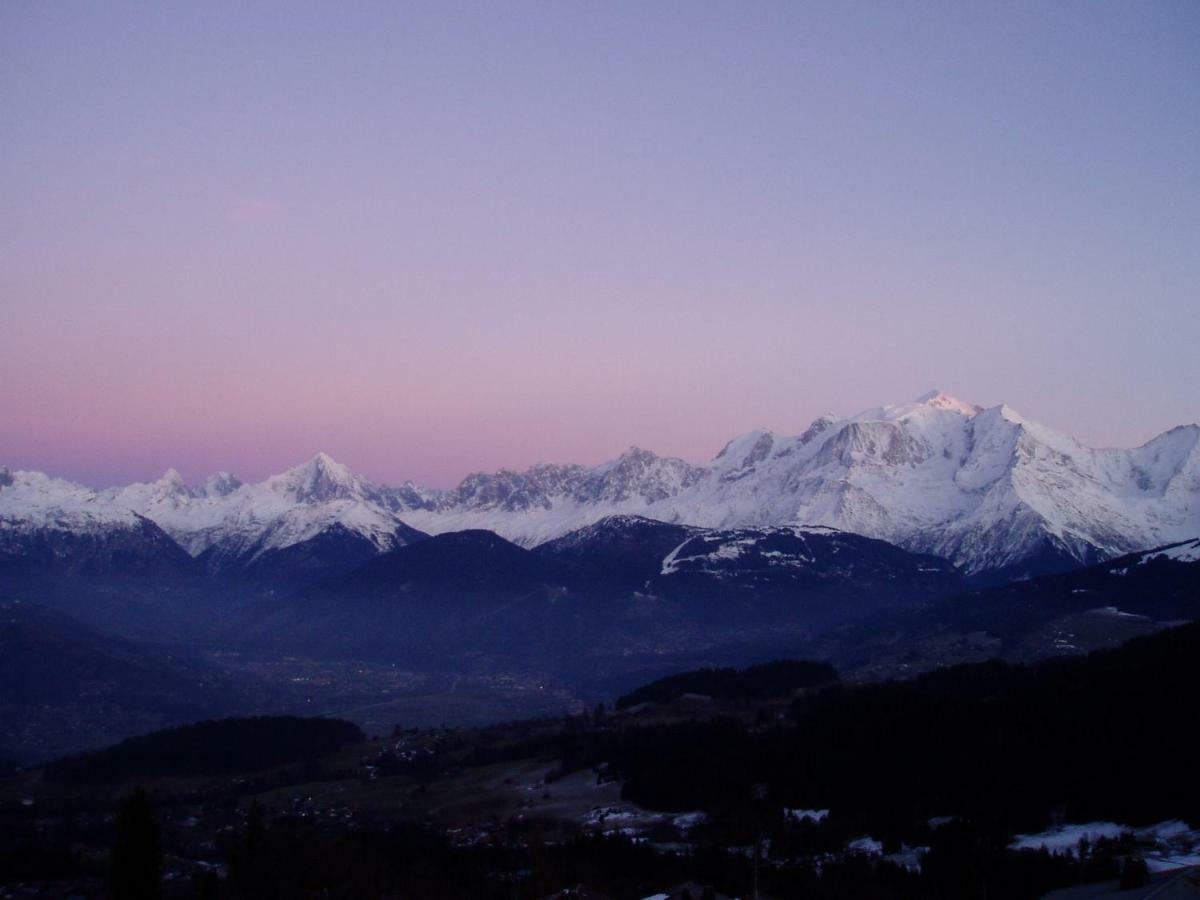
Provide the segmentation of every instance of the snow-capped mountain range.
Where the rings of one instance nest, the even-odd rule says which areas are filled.
[[[106,502],[153,520],[193,556],[216,553],[225,558],[251,559],[269,552],[303,543],[338,525],[369,542],[380,553],[407,543],[411,532],[395,513],[394,493],[353,472],[321,452],[307,462],[256,484],[244,484],[227,472],[216,473],[196,489],[189,489],[177,472],[170,469],[159,481],[148,484],[135,484],[99,493]]]
[[[428,532],[485,527],[524,545],[535,545],[610,514],[636,514],[665,521],[719,529],[802,524],[821,525],[890,541],[907,549],[947,557],[972,574],[1035,563],[1088,562],[1200,535],[1200,425],[1178,427],[1135,449],[1095,449],[1024,418],[1007,406],[983,409],[933,390],[912,403],[878,407],[847,418],[821,417],[799,436],[781,436],[761,429],[732,440],[709,464],[695,465],[632,448],[616,460],[594,468],[542,465],[526,471],[471,476],[453,491],[424,494],[400,513],[410,525]]]
[[[1001,406],[984,409],[935,391],[907,404],[878,407],[847,418],[821,417],[799,436],[781,436],[761,429],[734,439],[710,463],[695,464],[633,448],[615,460],[596,466],[541,464],[524,471],[471,475],[451,491],[377,485],[323,455],[255,485],[222,472],[191,488],[172,469],[158,482],[95,490],[35,472],[0,470],[0,542],[34,531],[91,532],[157,525],[192,556],[245,561],[298,545],[336,529],[383,553],[428,533],[486,528],[529,548],[611,515],[628,514],[707,528],[813,525],[853,532],[952,560],[968,573],[1033,571],[1072,562],[1089,562],[1200,535],[1200,425],[1179,426],[1134,449],[1092,449]]]

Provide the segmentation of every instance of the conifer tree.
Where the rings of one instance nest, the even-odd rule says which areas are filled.
[[[163,858],[159,825],[148,793],[140,785],[123,804],[116,821],[116,834],[110,860],[110,886],[113,900],[157,900],[162,894]]]

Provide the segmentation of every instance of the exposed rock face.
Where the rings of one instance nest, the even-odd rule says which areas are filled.
[[[730,441],[714,460],[701,467],[632,450],[615,462],[589,470],[573,467],[538,467],[527,472],[471,476],[471,490],[452,491],[401,507],[407,522],[432,533],[468,527],[488,528],[529,547],[611,514],[639,514],[664,521],[714,528],[803,524],[819,524],[886,540],[911,550],[947,556],[971,573],[995,572],[1015,576],[1090,562],[1200,534],[1200,426],[1178,427],[1133,450],[1094,449],[1025,419],[1006,406],[985,409],[933,391],[914,403],[876,408],[846,419],[819,418],[798,438],[758,430]],[[520,484],[520,503],[488,500],[478,487]]]
[[[1025,419],[1006,406],[984,409],[934,391],[912,403],[880,407],[843,419],[822,417],[796,438],[758,430],[734,439],[710,463],[698,465],[635,448],[600,466],[541,464],[527,470],[472,474],[451,491],[377,485],[321,453],[302,465],[250,486],[223,472],[191,490],[173,469],[156,482],[97,492],[35,473],[0,471],[0,527],[21,528],[51,521],[66,529],[86,529],[108,520],[129,526],[137,515],[153,521],[194,557],[204,556],[210,565],[248,565],[259,558],[326,534],[380,554],[424,535],[467,529],[488,529],[529,548],[612,515],[639,515],[671,523],[713,528],[822,525],[891,542],[909,550],[946,556],[971,573],[1034,574],[1194,537],[1200,533],[1200,425],[1175,428],[1134,450],[1094,449]],[[328,539],[313,557],[328,553]]]

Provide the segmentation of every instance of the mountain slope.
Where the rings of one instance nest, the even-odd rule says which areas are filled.
[[[217,473],[195,489],[188,487],[178,473],[170,469],[159,481],[99,491],[39,473],[0,471],[0,565],[22,565],[29,570],[124,574],[170,568],[214,574],[248,575],[257,582],[286,586],[347,572],[371,557],[427,536],[406,525],[394,514],[392,495],[321,453],[312,460],[256,485],[246,485],[227,473]]]
[[[293,597],[279,598],[260,631],[283,644],[438,664],[479,655],[506,657],[526,665],[593,678],[595,661],[645,655],[663,664],[687,654],[706,654],[723,647],[759,648],[820,633],[832,625],[883,609],[894,609],[963,591],[964,578],[945,560],[911,553],[881,541],[824,529],[772,528],[723,532],[680,527],[637,517],[612,517],[531,551],[484,530],[445,533],[377,557],[347,576],[329,579]]]
[[[35,472],[12,472],[0,468],[0,572],[11,574],[101,575],[116,572],[161,576],[191,573],[196,568],[192,559],[154,522],[135,513],[98,500],[91,490]]]
[[[198,661],[187,659],[150,645],[102,634],[63,615],[28,604],[0,602],[0,750],[21,759],[41,759],[107,744],[133,734],[216,715],[226,715],[248,707],[242,686]]]
[[[1133,450],[1096,450],[1030,421],[1004,406],[984,410],[934,391],[913,403],[875,408],[846,419],[821,418],[796,438],[757,430],[732,441],[705,467],[639,454],[636,468],[623,459],[593,470],[573,471],[565,481],[541,478],[526,481],[512,473],[471,477],[474,484],[490,479],[527,486],[519,508],[501,503],[483,489],[427,497],[403,514],[408,522],[430,533],[466,527],[488,527],[524,545],[533,545],[611,514],[637,514],[669,522],[716,528],[816,524],[887,540],[909,549],[948,557],[971,574],[992,573],[999,579],[1065,568],[1188,537],[1200,530],[1200,425],[1176,428]]]
[[[133,485],[100,493],[103,499],[118,509],[128,509],[155,521],[193,556],[202,557],[211,571],[227,571],[249,567],[270,555],[325,535],[357,536],[348,551],[355,562],[362,561],[364,547],[374,553],[386,552],[423,536],[396,517],[389,493],[320,452],[308,462],[254,485],[246,485],[226,473],[218,473],[197,490],[190,490],[172,469],[156,483]]]
[[[1134,449],[1094,449],[1024,418],[1005,405],[984,409],[935,391],[907,404],[878,407],[847,418],[821,417],[797,437],[758,430],[734,439],[709,463],[698,465],[633,448],[599,467],[543,464],[524,471],[471,474],[454,490],[379,486],[319,453],[309,462],[250,486],[223,472],[191,489],[172,471],[157,482],[95,492],[32,473],[18,473],[22,504],[8,502],[9,488],[0,477],[0,523],[53,519],[56,509],[70,507],[69,521],[86,530],[97,519],[120,519],[132,513],[152,521],[212,571],[241,571],[261,558],[323,535],[353,537],[340,570],[429,534],[486,529],[528,548],[553,540],[612,515],[636,515],[678,525],[723,529],[818,525],[881,539],[915,552],[944,556],[981,580],[995,582],[1069,568],[1200,534],[1200,425],[1177,427]],[[53,485],[39,496],[28,489],[34,477]],[[324,545],[308,554],[315,558],[332,555]]]
[[[1170,625],[1200,618],[1200,538],[1124,556],[1093,566],[962,594],[945,600],[921,603],[858,622],[826,635],[816,652],[834,661],[842,671],[860,678],[883,678],[910,675],[929,668],[961,662],[977,662],[998,657],[1018,663],[1050,657],[1069,656],[1117,645],[1136,636],[1152,633]]]

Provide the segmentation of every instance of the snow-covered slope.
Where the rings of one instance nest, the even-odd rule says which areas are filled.
[[[528,548],[617,513],[639,514],[659,519],[672,515],[671,502],[696,487],[708,470],[679,459],[659,457],[635,446],[616,459],[592,468],[575,465],[540,464],[520,473],[506,470],[492,474],[478,473],[470,475],[455,489],[443,492],[421,491],[418,500],[392,494],[405,522],[431,534],[468,529],[489,529]],[[684,521],[678,515],[670,521]]]
[[[155,521],[193,556],[204,556],[219,566],[224,561],[237,561],[244,566],[269,553],[291,547],[332,531],[365,540],[379,553],[401,546],[419,535],[394,515],[391,494],[320,452],[306,463],[256,484],[244,484],[227,473],[218,473],[194,491],[188,488],[173,469],[155,483],[132,485],[103,492],[102,497],[115,508],[130,510]]]
[[[542,464],[525,471],[470,475],[454,490],[378,486],[324,455],[251,486],[224,472],[191,489],[171,470],[160,481],[97,492],[35,473],[0,474],[0,527],[52,520],[83,529],[100,522],[133,522],[139,515],[156,523],[192,555],[247,562],[325,534],[352,535],[380,553],[421,535],[469,529],[488,529],[529,548],[610,516],[625,514],[708,528],[818,525],[886,540],[906,549],[945,556],[973,574],[991,572],[1021,575],[1180,541],[1200,535],[1200,425],[1178,427],[1133,450],[1092,449],[1001,406],[984,409],[935,391],[907,404],[878,407],[847,418],[822,417],[797,437],[758,430],[734,439],[710,463],[699,465],[634,448],[600,467]]]
[[[1142,553],[1133,561],[1132,565],[1145,565],[1151,562],[1161,560],[1192,564],[1200,563],[1200,538],[1192,540],[1181,542]]]
[[[401,513],[407,522],[427,532],[484,527],[531,546],[608,515],[625,513],[711,528],[803,524],[822,525],[887,540],[911,550],[946,556],[971,573],[1002,570],[1017,574],[1072,562],[1087,562],[1200,534],[1200,425],[1178,427],[1133,450],[1094,449],[1026,419],[1004,405],[985,410],[935,391],[907,404],[879,407],[842,420],[823,416],[799,436],[787,437],[759,430],[734,439],[708,465],[698,466],[634,450],[597,469],[542,466],[528,472],[473,476],[457,490],[425,497]]]
[[[154,522],[130,510],[113,505],[87,488],[37,472],[15,471],[0,466],[0,566],[96,574],[117,570],[165,574],[185,571],[192,567],[191,559]]]
[[[203,557],[211,570],[249,566],[282,550],[324,537],[323,556],[330,558],[329,539],[350,543],[351,556],[385,552],[424,536],[395,516],[391,491],[380,488],[321,453],[304,464],[250,486],[225,473],[218,473],[196,488],[189,488],[174,469],[157,481],[99,491],[34,472],[0,472],[0,542],[14,543],[18,536],[44,538],[50,533],[103,534],[140,530],[145,523],[163,531],[192,557]]]
[[[92,489],[61,479],[30,471],[11,471],[6,467],[0,467],[0,530],[27,533],[42,529],[56,529],[80,533],[99,532],[121,527],[132,528],[138,524],[139,517],[131,510],[113,505]]]

